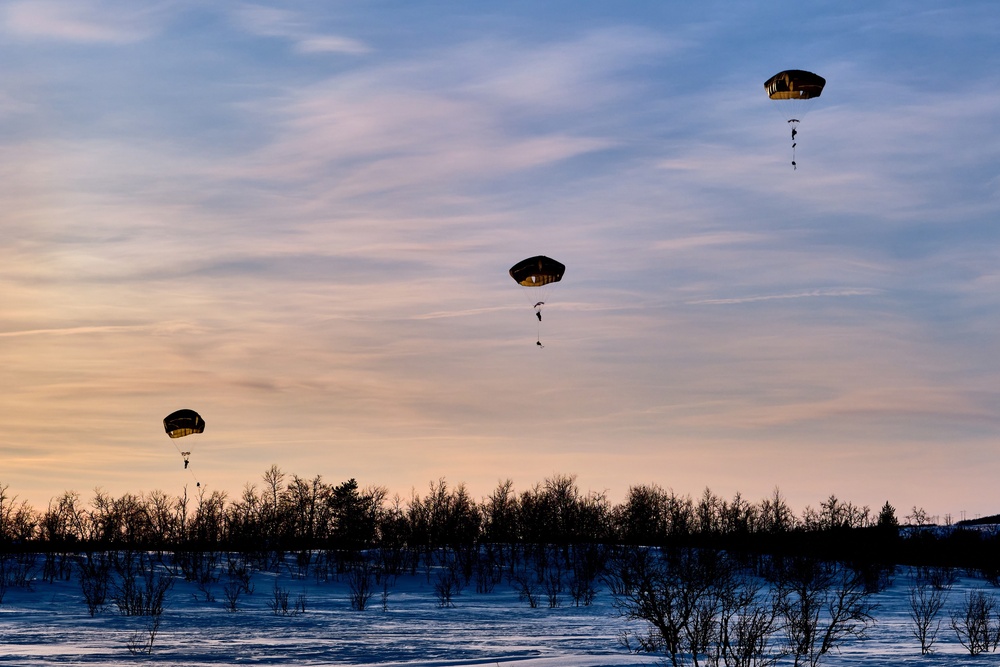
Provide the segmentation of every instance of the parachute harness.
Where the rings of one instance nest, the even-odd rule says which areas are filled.
[[[540,332],[542,317],[541,306],[544,305],[544,301],[540,301],[534,304],[535,314],[538,321],[537,328],[536,341],[536,345],[540,347],[544,347],[540,341]]]

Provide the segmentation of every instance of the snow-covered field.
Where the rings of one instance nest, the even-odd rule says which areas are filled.
[[[93,619],[89,614],[77,579],[53,583],[35,581],[30,589],[9,588],[0,607],[0,665],[121,665],[152,664],[198,666],[257,665],[372,665],[395,666],[516,665],[520,667],[627,666],[662,664],[663,656],[628,654],[615,637],[626,624],[612,608],[610,595],[603,589],[591,607],[575,607],[567,594],[558,607],[531,608],[509,587],[500,583],[492,593],[478,595],[472,586],[461,592],[452,607],[440,608],[432,581],[423,573],[399,578],[390,590],[385,608],[378,592],[364,612],[351,610],[347,581],[317,582],[315,578],[298,578],[288,570],[278,574],[258,572],[253,578],[254,593],[240,598],[237,612],[226,611],[222,583],[215,584],[211,603],[194,584],[178,580],[167,596],[167,604],[150,655],[133,655],[127,647],[133,637],[144,632],[149,618],[120,616],[112,605]],[[963,600],[967,590],[981,588],[994,593],[982,580],[960,579],[950,593],[942,618],[940,637],[933,656],[922,657],[908,618],[909,577],[902,571],[891,588],[875,596],[879,606],[869,640],[847,643],[839,654],[827,655],[821,664],[850,666],[998,664],[998,653],[970,656],[948,625],[948,616]],[[305,613],[278,615],[272,610],[275,586],[289,593],[291,601],[304,600]]]

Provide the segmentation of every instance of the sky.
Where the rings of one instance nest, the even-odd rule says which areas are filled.
[[[272,465],[300,477],[378,485],[407,498],[441,479],[483,498],[507,478],[521,491],[554,475],[575,475],[580,488],[620,502],[632,485],[655,484],[682,494],[763,499],[777,488],[797,511],[835,497],[877,510],[888,500],[902,519],[914,507],[955,520],[1000,512],[1000,223],[1000,7],[993,0],[845,2],[279,2],[11,0],[0,7],[0,485],[40,509],[64,492],[181,492],[196,485],[237,495]],[[565,278],[546,293],[541,323],[534,316],[535,293],[510,280],[510,265],[539,254],[566,264]],[[773,103],[763,81],[786,68],[814,71],[828,80],[820,99]],[[208,424],[203,435],[167,439],[161,419],[180,407],[196,409]],[[793,171],[788,106],[800,120]]]

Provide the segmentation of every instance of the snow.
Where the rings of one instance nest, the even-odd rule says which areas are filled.
[[[166,609],[150,655],[134,655],[127,649],[131,637],[145,633],[149,618],[120,616],[113,605],[91,618],[75,575],[71,581],[33,581],[30,589],[9,587],[0,606],[0,664],[28,667],[46,665],[74,666],[151,664],[199,666],[258,665],[379,665],[383,667],[503,665],[522,667],[627,667],[662,664],[664,656],[630,654],[616,641],[618,631],[629,626],[613,609],[609,592],[602,590],[593,605],[577,607],[567,595],[556,608],[531,608],[509,587],[500,583],[492,593],[476,593],[473,585],[464,590],[451,607],[439,607],[432,580],[424,572],[400,577],[390,590],[384,610],[379,590],[364,611],[351,610],[347,579],[325,581],[295,575],[292,567],[278,573],[258,572],[253,577],[254,593],[239,598],[239,612],[227,612],[222,581],[214,585],[212,602],[192,583],[178,580],[168,594]],[[827,655],[820,664],[854,667],[882,665],[996,665],[997,654],[969,656],[948,624],[948,617],[970,589],[991,589],[982,581],[961,577],[950,591],[934,655],[922,657],[908,618],[909,576],[903,571],[888,590],[875,595],[877,623],[866,640],[846,643],[839,654]],[[305,613],[277,615],[272,609],[275,585],[289,592],[290,602],[304,595]]]

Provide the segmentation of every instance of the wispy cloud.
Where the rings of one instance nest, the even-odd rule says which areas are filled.
[[[741,297],[696,300],[688,301],[688,305],[730,305],[778,300],[805,299],[809,298],[869,296],[882,293],[883,290],[872,288],[849,288],[845,289],[821,289],[783,294],[756,295]]]
[[[63,336],[102,333],[128,333],[145,331],[149,331],[152,327],[144,326],[103,325],[105,326],[85,326],[58,328],[26,330],[18,331],[4,331],[0,332],[0,337],[18,337],[27,336],[50,335]]]
[[[302,53],[338,53],[348,55],[363,55],[369,53],[372,49],[362,41],[344,36],[318,33],[313,30],[314,19],[295,11],[253,4],[242,4],[237,6],[233,13],[236,23],[245,30],[256,35],[286,39],[293,43],[296,50]]]
[[[1,52],[11,69],[0,84],[0,208],[5,236],[0,248],[0,441],[15,487],[38,467],[22,443],[66,463],[46,484],[91,487],[115,474],[122,485],[153,487],[166,478],[159,456],[175,456],[158,423],[169,407],[200,407],[210,423],[204,464],[217,488],[237,488],[272,463],[305,474],[350,475],[404,491],[428,475],[491,485],[495,474],[526,474],[531,484],[567,460],[600,486],[657,479],[663,485],[747,481],[767,489],[790,480],[808,502],[817,460],[831,485],[847,479],[887,494],[885,479],[856,461],[920,458],[932,438],[946,433],[956,458],[980,452],[996,408],[997,252],[999,98],[996,49],[980,48],[983,32],[960,19],[996,13],[985,3],[950,15],[945,38],[917,13],[868,39],[898,8],[860,13],[831,6],[804,19],[794,3],[728,12],[693,7],[680,13],[637,3],[610,17],[585,3],[556,20],[542,4],[396,14],[394,6],[245,3],[215,8],[168,2],[152,5],[13,1],[0,10]],[[761,84],[793,48],[828,75],[829,93],[802,124],[796,172],[785,121],[767,108]],[[552,255],[569,266],[540,323],[506,272],[516,260],[536,254]],[[758,37],[804,27],[823,26],[825,40],[791,45]],[[944,69],[909,35],[940,41]],[[900,492],[939,474],[914,467],[918,481],[891,481]],[[81,428],[100,459],[80,456]]]
[[[3,27],[9,34],[22,38],[33,38],[89,44],[125,44],[140,41],[149,37],[157,32],[172,3],[165,2],[144,3],[140,6],[136,3],[101,0],[29,0],[8,3],[2,10]]]

